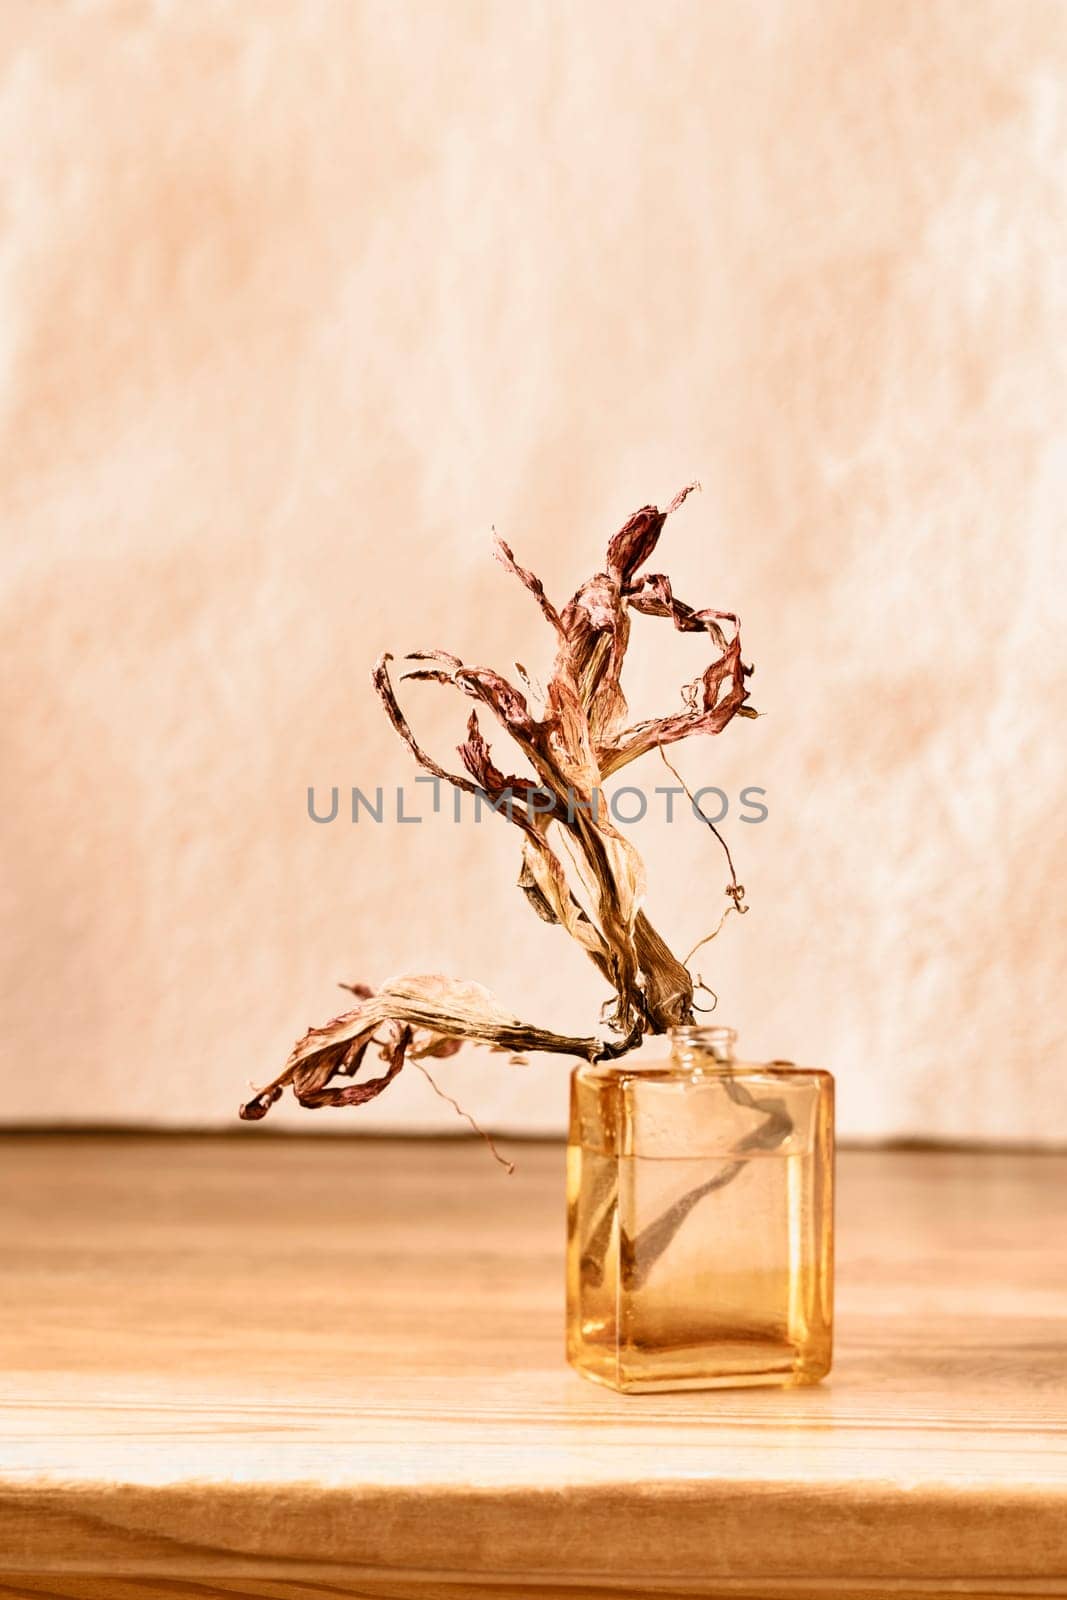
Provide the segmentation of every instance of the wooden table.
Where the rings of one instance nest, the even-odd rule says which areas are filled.
[[[562,1150],[552,1145],[515,1146],[519,1170],[508,1179],[478,1143],[283,1138],[255,1129],[236,1138],[12,1137],[1,1140],[0,1596],[132,1597],[456,1597],[825,1596],[1067,1595],[1067,1157],[1000,1153],[844,1153],[839,1162],[838,1360],[821,1388],[621,1397],[573,1376],[562,1360]]]

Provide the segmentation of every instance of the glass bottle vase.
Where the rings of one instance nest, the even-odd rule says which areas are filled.
[[[816,1382],[830,1370],[832,1341],[833,1079],[828,1073],[781,1062],[746,1064],[735,1061],[731,1029],[690,1027],[673,1030],[671,1059],[648,1067],[621,1062],[579,1066],[572,1074],[568,1171],[567,1358],[584,1376],[625,1392]]]

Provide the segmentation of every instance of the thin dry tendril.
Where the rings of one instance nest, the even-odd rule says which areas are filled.
[[[420,1070],[436,1094],[451,1105],[458,1115],[468,1123],[474,1132],[484,1140],[495,1160],[511,1175],[515,1169],[514,1164],[499,1152],[490,1134],[479,1125],[473,1116],[469,1113],[450,1095],[441,1089],[423,1063],[416,1058],[409,1058]]]

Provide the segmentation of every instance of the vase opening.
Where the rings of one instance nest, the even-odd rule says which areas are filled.
[[[683,1066],[689,1066],[698,1070],[704,1064],[725,1064],[733,1062],[737,1035],[736,1030],[722,1026],[685,1025],[672,1028],[670,1034],[672,1060]]]

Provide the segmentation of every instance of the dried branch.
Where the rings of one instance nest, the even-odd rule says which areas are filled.
[[[556,637],[556,653],[542,708],[536,715],[522,691],[493,669],[470,665],[444,650],[410,652],[402,678],[448,685],[476,702],[458,752],[463,771],[450,771],[419,744],[397,699],[385,653],[374,667],[373,682],[388,718],[422,770],[489,804],[524,835],[519,886],[537,916],[568,931],[612,988],[608,1038],[564,1036],[512,1017],[480,986],[433,976],[396,979],[374,994],[366,985],[350,985],[360,1004],[322,1028],[312,1028],[295,1046],[280,1075],[241,1108],[242,1117],[259,1119],[289,1086],[301,1104],[312,1107],[362,1104],[384,1090],[408,1060],[451,1054],[464,1039],[516,1054],[544,1050],[592,1060],[614,1058],[637,1045],[645,1033],[661,1033],[693,1018],[693,979],[642,911],[645,883],[641,857],[611,819],[601,791],[605,779],[650,750],[691,736],[720,733],[736,715],[755,715],[748,706],[738,618],[732,612],[695,608],[676,598],[666,574],[638,574],[656,548],[667,518],[697,485],[689,485],[665,509],[644,506],[609,540],[604,568],[580,587],[561,611],[553,605],[536,575],[519,564],[507,543],[495,537],[494,554],[534,598]],[[699,677],[683,689],[680,712],[629,726],[620,676],[630,639],[631,614],[669,619],[678,632],[704,634],[716,653]],[[478,706],[490,712],[531,770],[524,776],[511,775],[495,761],[479,721]],[[386,1064],[384,1073],[365,1080],[358,1076],[372,1047]],[[742,893],[727,849],[734,906],[743,911]],[[554,844],[564,841],[572,878]]]

